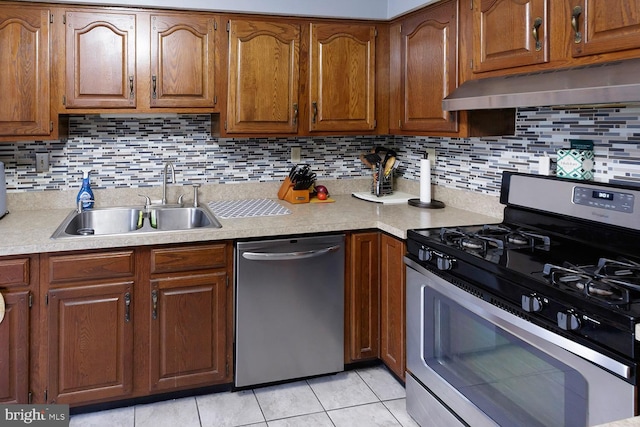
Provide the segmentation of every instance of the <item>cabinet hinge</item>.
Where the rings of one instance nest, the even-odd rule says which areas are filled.
[[[33,399],[33,394],[30,390],[28,393],[28,399],[27,403],[30,404],[32,403]]]
[[[230,32],[230,21],[228,21],[226,25],[226,31],[229,32]]]
[[[63,95],[62,99],[62,103],[65,107],[66,105],[66,95]]]
[[[32,308],[33,304],[33,296],[32,292],[29,292],[28,301],[28,307],[31,308]]]

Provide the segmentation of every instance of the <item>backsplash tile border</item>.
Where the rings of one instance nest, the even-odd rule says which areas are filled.
[[[402,162],[397,175],[412,180],[419,180],[419,160],[425,148],[435,148],[437,164],[432,172],[433,183],[441,186],[493,195],[499,194],[501,172],[505,170],[536,173],[538,157],[546,153],[554,157],[557,148],[568,147],[570,139],[592,139],[595,146],[595,181],[622,180],[640,183],[640,107],[566,109],[546,108],[518,109],[515,136],[483,138],[465,138],[370,136],[281,138],[216,138],[209,135],[210,115],[181,115],[174,118],[106,118],[98,116],[71,116],[70,121],[70,135],[67,141],[41,141],[0,144],[0,161],[5,162],[8,192],[71,190],[79,188],[82,168],[89,167],[95,170],[92,180],[95,189],[124,188],[141,188],[161,185],[163,161],[175,162],[178,183],[203,183],[273,182],[283,180],[292,164],[289,159],[292,146],[302,146],[302,161],[310,164],[320,180],[360,178],[372,174],[359,160],[359,155],[378,145],[384,145],[396,149]],[[33,165],[36,152],[50,152],[51,169],[44,173],[36,173]]]

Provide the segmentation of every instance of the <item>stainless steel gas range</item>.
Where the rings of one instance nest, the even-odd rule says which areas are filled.
[[[638,413],[638,377],[640,318],[640,188],[513,173],[504,173],[500,200],[505,206],[503,223],[452,228],[412,230],[408,232],[406,264],[407,274],[407,410],[423,426],[590,426],[634,416]]]

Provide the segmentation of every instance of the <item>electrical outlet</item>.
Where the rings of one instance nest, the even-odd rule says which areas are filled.
[[[432,148],[426,148],[424,151],[430,161],[431,166],[435,166],[436,158],[436,150]]]
[[[294,163],[300,163],[301,161],[301,147],[298,147],[296,146],[291,148],[291,162]]]
[[[49,170],[49,153],[36,153],[36,172],[45,172]]]

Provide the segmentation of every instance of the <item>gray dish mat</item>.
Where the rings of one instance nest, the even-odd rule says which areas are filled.
[[[223,219],[252,217],[273,216],[290,214],[291,211],[273,200],[267,199],[246,199],[242,200],[229,200],[210,202],[208,204],[209,208],[213,211],[215,215]]]

